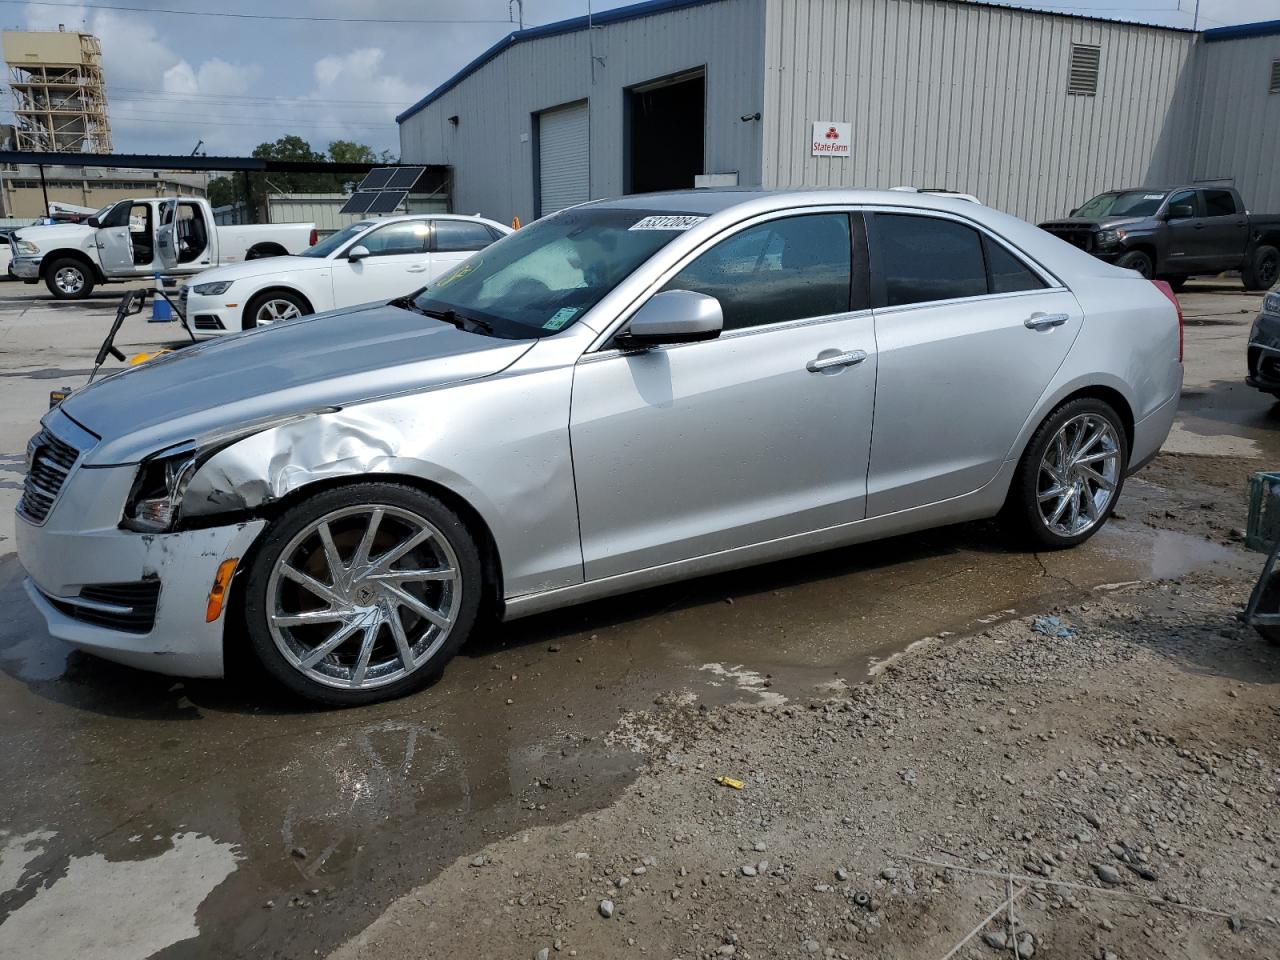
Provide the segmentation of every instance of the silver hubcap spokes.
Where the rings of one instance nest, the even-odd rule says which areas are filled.
[[[290,301],[279,299],[274,299],[264,302],[257,312],[256,323],[261,326],[299,317],[303,315],[297,305]]]
[[[1094,414],[1084,414],[1071,419],[1061,427],[1047,448],[1040,466],[1037,489],[1038,503],[1042,520],[1053,533],[1065,537],[1073,537],[1085,532],[1101,521],[1114,498],[1119,479],[1120,449],[1117,434],[1109,421]]]
[[[292,666],[311,680],[334,687],[361,691],[383,686],[408,676],[433,657],[450,635],[463,588],[456,556],[443,535],[424,518],[398,507],[369,505],[343,509],[319,518],[294,537],[278,558],[268,583],[269,629],[278,649]]]
[[[84,277],[82,273],[74,268],[65,267],[58,270],[55,275],[55,284],[63,293],[76,293],[83,287]]]

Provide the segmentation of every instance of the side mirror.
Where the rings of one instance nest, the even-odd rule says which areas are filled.
[[[721,305],[716,298],[691,291],[671,290],[655,294],[633,315],[627,329],[614,338],[616,345],[625,349],[668,344],[704,341],[717,338],[723,329],[723,317]]]
[[[371,252],[367,247],[362,244],[357,244],[350,249],[347,253],[347,259],[353,262],[361,260],[370,256]]]
[[[101,226],[100,222],[96,216],[92,216],[87,219],[86,223],[91,227],[95,228],[99,228]]]
[[[1183,204],[1169,207],[1166,213],[1165,219],[1189,219],[1195,216],[1194,209],[1191,205]]]

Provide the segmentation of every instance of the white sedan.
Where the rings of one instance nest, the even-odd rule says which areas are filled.
[[[188,330],[199,340],[237,332],[308,314],[408,295],[512,230],[502,224],[476,216],[421,214],[358,221],[331,235],[299,255],[260,259],[215,268],[195,276],[180,292],[182,312]]]

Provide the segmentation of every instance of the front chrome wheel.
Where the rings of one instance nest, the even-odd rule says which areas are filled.
[[[432,659],[447,642],[458,619],[464,585],[459,560],[447,538],[430,520],[410,509],[386,504],[350,506],[331,511],[304,526],[281,550],[270,572],[266,590],[268,630],[278,652],[295,671],[311,682],[348,691],[372,690],[404,680]]]
[[[1122,458],[1122,450],[1116,429],[1108,419],[1093,413],[1083,413],[1066,420],[1047,445],[1040,463],[1037,484],[1037,500],[1040,517],[1048,531],[1062,538],[1075,538],[1091,530],[1105,518],[1118,490]]]
[[[57,269],[54,275],[54,283],[60,292],[69,296],[75,295],[83,289],[85,282],[85,277],[82,270],[75,267],[66,266]]]
[[[261,303],[255,313],[255,320],[256,326],[264,326],[283,321],[297,318],[303,315],[297,304],[290,300],[278,298],[270,298]]]

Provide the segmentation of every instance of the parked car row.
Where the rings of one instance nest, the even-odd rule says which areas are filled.
[[[94,382],[51,409],[30,445],[16,538],[30,596],[55,636],[123,663],[184,676],[221,676],[228,644],[245,641],[267,672],[301,695],[335,705],[397,697],[436,678],[485,613],[507,619],[669,581],[943,524],[998,515],[1039,549],[1076,546],[1105,524],[1128,476],[1156,454],[1172,423],[1182,383],[1181,315],[1170,289],[1095,258],[1022,221],[970,201],[895,191],[710,191],[637,196],[570,208],[503,237],[459,264],[433,261],[447,235],[495,225],[445,216],[361,224],[288,269],[338,303],[370,298],[338,287],[375,264],[380,231],[416,237],[418,262],[444,271],[415,293],[275,324],[238,305],[261,300],[260,274],[252,264],[195,279],[228,287],[187,297],[194,317],[222,297],[222,326],[264,328],[198,344]]]

